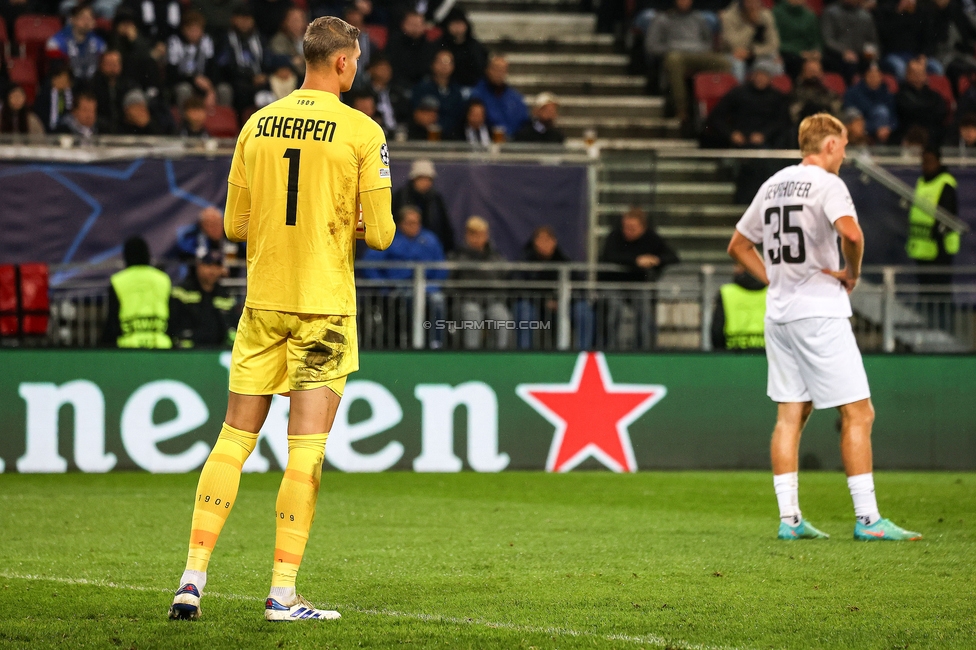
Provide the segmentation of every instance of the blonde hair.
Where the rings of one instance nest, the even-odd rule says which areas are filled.
[[[817,154],[821,151],[825,138],[832,136],[841,136],[845,131],[845,127],[839,119],[827,113],[818,113],[807,117],[800,123],[798,137],[801,154],[804,156]]]
[[[489,224],[485,219],[479,216],[470,216],[466,222],[465,226],[467,230],[487,232],[489,231]]]
[[[327,63],[330,58],[339,51],[350,49],[354,49],[361,30],[334,16],[326,16],[318,18],[308,25],[303,41],[303,51],[307,66],[319,66]]]

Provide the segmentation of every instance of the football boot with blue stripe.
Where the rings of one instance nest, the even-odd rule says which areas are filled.
[[[284,605],[274,598],[266,598],[265,620],[272,621],[325,620],[333,620],[341,618],[339,612],[331,610],[321,610],[314,607],[303,597],[298,595],[293,605]]]
[[[200,593],[196,586],[190,583],[181,586],[176,593],[168,614],[170,620],[196,620],[200,618],[201,612],[200,602],[201,598]]]

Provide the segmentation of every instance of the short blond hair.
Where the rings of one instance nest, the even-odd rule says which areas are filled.
[[[807,117],[800,123],[798,137],[801,154],[805,156],[820,153],[825,139],[831,136],[842,136],[846,129],[842,122],[835,117],[827,113],[818,113]]]
[[[361,30],[334,16],[326,16],[315,19],[308,27],[303,40],[303,53],[308,66],[320,66],[326,64],[333,55],[343,50],[354,49]]]
[[[469,230],[479,232],[489,232],[489,224],[484,218],[475,215],[468,218],[465,225],[466,230]]]

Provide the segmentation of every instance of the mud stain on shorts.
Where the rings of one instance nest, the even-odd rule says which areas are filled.
[[[345,335],[326,326],[317,338],[313,346],[308,349],[302,358],[302,364],[297,373],[300,385],[304,386],[309,383],[323,381],[336,373],[341,366],[347,350],[347,339]],[[342,323],[342,317],[330,317],[328,324],[337,326]]]

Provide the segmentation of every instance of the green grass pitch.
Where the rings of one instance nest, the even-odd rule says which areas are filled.
[[[165,613],[183,567],[196,475],[0,475],[0,648],[254,648],[443,647],[466,648],[976,648],[976,474],[879,472],[876,479],[882,513],[926,536],[916,543],[861,543],[851,540],[854,515],[841,473],[801,473],[801,499],[806,517],[832,535],[829,541],[780,542],[775,539],[777,513],[768,472],[641,473],[633,475],[582,472],[565,475],[530,473],[431,475],[404,473],[323,476],[317,516],[299,579],[299,590],[317,605],[339,608],[342,620],[270,624],[262,619],[269,580],[274,531],[273,510],[280,474],[247,475],[212,562],[200,622],[169,622]]]

